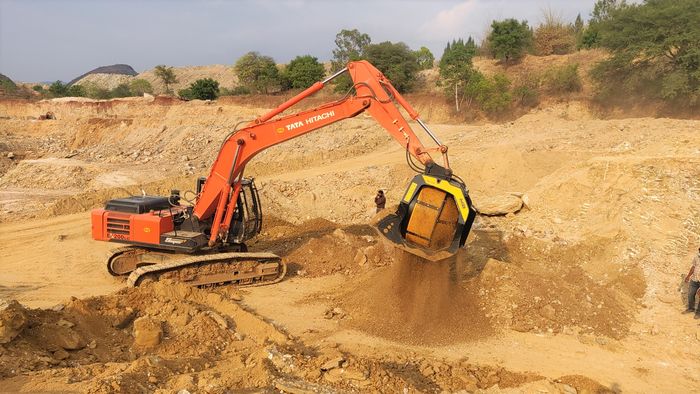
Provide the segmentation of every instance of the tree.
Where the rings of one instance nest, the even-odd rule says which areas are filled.
[[[601,24],[609,21],[614,13],[628,7],[626,0],[597,0],[594,4],[594,8],[591,14],[591,18],[588,25],[583,31],[580,37],[579,43],[579,47],[584,48],[591,48],[598,47],[600,43],[600,26]]]
[[[203,100],[215,100],[219,95],[219,83],[211,78],[206,78],[202,79],[199,79],[192,83],[188,88],[180,90],[178,93],[181,98],[188,100],[196,99]]]
[[[272,88],[280,86],[280,74],[272,57],[260,55],[258,52],[249,52],[238,59],[234,67],[234,70],[239,79],[240,83],[252,90],[261,93],[269,93]]]
[[[368,45],[365,50],[367,60],[373,64],[378,69],[389,79],[394,87],[401,93],[410,91],[415,85],[418,68],[418,64],[414,53],[406,44],[401,42],[397,43],[387,41],[381,43]]]
[[[152,86],[148,80],[142,79],[133,79],[129,84],[129,89],[133,95],[138,96],[143,96],[145,93],[152,94],[153,92]]]
[[[531,42],[532,33],[526,21],[519,22],[514,19],[508,19],[501,21],[494,21],[491,25],[492,30],[488,37],[493,56],[501,60],[507,65],[511,61],[519,60],[524,54]]]
[[[573,29],[574,31],[577,35],[581,33],[582,32],[584,27],[584,23],[580,14],[580,12],[577,16],[573,25]]]
[[[53,97],[65,97],[68,91],[68,86],[63,83],[62,81],[58,80],[51,84],[48,89],[50,93]]]
[[[159,65],[155,67],[155,74],[164,84],[166,89],[166,93],[171,93],[170,85],[178,82],[176,75],[174,71],[173,67],[168,67],[164,65]]]
[[[336,35],[335,39],[336,49],[333,50],[333,57],[331,61],[331,71],[336,72],[342,69],[351,61],[356,61],[365,58],[365,51],[367,46],[371,44],[371,39],[369,35],[360,32],[356,29],[350,30],[343,29]],[[351,79],[347,74],[339,77],[334,80],[336,92],[344,92],[350,89],[354,85]]]
[[[308,88],[316,82],[322,79],[325,75],[325,67],[319,62],[317,58],[309,55],[304,56],[298,56],[287,65],[283,73],[283,77],[289,84],[290,88],[301,89]]]
[[[439,73],[441,82],[446,88],[446,93],[451,96],[454,95],[455,105],[455,110],[459,113],[460,104],[464,97],[464,92],[462,88],[472,76],[474,72],[472,61],[477,52],[477,48],[471,35],[466,42],[461,39],[448,42],[439,63]]]
[[[674,107],[700,107],[700,16],[700,3],[696,0],[647,0],[643,3],[631,5],[616,9],[606,14],[608,18],[599,24],[600,46],[607,48],[613,56],[595,66],[592,73],[598,84],[599,97],[617,99],[639,97],[664,100]]]
[[[356,29],[350,30],[343,29],[337,34],[335,39],[336,49],[333,50],[332,69],[334,72],[340,70],[349,62],[359,60],[363,57],[364,53],[366,47],[371,44],[371,39],[369,35],[360,32]]]
[[[420,49],[414,52],[420,70],[425,70],[433,68],[435,59],[431,51],[426,47],[422,46]]]

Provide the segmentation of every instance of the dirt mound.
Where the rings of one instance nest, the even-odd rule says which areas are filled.
[[[481,302],[477,294],[460,286],[460,278],[454,258],[438,262],[430,262],[402,251],[397,262],[389,268],[374,272],[370,275],[354,284],[336,299],[339,305],[348,312],[348,324],[355,328],[377,336],[405,343],[427,345],[446,344],[462,341],[471,341],[486,337],[493,333],[490,323],[481,308]]]
[[[1,319],[10,311],[13,317],[23,316],[23,328],[0,348],[0,383],[4,390],[106,392],[178,391],[182,390],[221,393],[231,390],[274,389],[289,392],[388,391],[406,390],[422,392],[491,389],[536,385],[556,387],[557,383],[531,373],[515,373],[499,367],[421,356],[410,352],[364,353],[329,343],[309,345],[284,333],[256,315],[241,308],[237,302],[242,295],[230,288],[222,288],[215,292],[200,290],[172,283],[158,282],[142,288],[123,290],[111,295],[82,300],[73,298],[50,309],[24,309],[16,303],[0,312]]]

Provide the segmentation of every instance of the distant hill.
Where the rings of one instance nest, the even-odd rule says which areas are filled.
[[[116,64],[114,65],[104,66],[96,68],[71,80],[67,85],[71,85],[89,75],[94,74],[114,74],[131,76],[135,76],[138,74],[130,65],[122,64]]]
[[[8,77],[0,73],[0,96],[5,96],[14,95],[17,91],[17,85]]]

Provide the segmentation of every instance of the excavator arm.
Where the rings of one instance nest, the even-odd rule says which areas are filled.
[[[273,110],[235,131],[226,138],[194,206],[193,214],[200,221],[211,221],[209,247],[226,240],[235,210],[246,164],[258,153],[270,147],[367,111],[392,137],[425,167],[424,173],[417,176],[409,186],[396,214],[390,215],[379,223],[380,232],[393,242],[411,252],[433,260],[451,255],[464,243],[475,214],[463,183],[451,173],[447,156],[447,149],[420,119],[418,114],[379,70],[366,61],[350,62],[347,67],[323,81],[318,82]],[[354,95],[311,109],[280,117],[284,111],[320,90],[336,77],[347,71],[354,82]],[[438,146],[427,149],[415,134],[395,103],[401,106],[426,132]],[[443,166],[435,164],[430,152],[442,154]]]

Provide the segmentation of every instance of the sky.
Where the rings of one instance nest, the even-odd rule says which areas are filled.
[[[438,59],[448,40],[473,36],[479,41],[485,36],[492,21],[510,18],[528,21],[531,26],[540,23],[545,11],[551,11],[568,21],[573,21],[578,13],[587,20],[595,0],[270,0],[0,0],[0,72],[16,81],[31,82],[61,80],[68,81],[96,67],[120,63],[129,64],[139,73],[160,64],[175,66],[219,64],[234,64],[239,57],[252,50],[273,57],[277,63],[286,63],[298,55],[312,55],[323,61],[331,60],[335,36],[341,29],[356,29],[371,36],[373,44],[385,41],[404,42],[414,50],[426,45]]]

